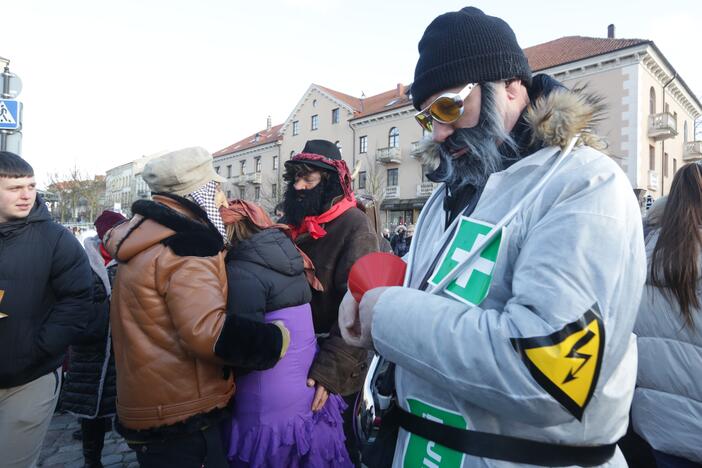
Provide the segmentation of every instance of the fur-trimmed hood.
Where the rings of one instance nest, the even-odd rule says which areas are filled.
[[[603,151],[607,146],[606,142],[599,136],[594,133],[596,125],[602,120],[605,109],[602,97],[588,92],[583,88],[569,90],[565,88],[557,88],[547,95],[538,97],[526,110],[525,120],[532,133],[531,144],[538,144],[542,147],[555,146],[565,148],[575,135],[580,135],[578,144],[582,144]]]
[[[133,216],[130,220],[115,227],[106,234],[104,243],[107,250],[113,258],[124,263],[141,252],[159,243],[166,245],[178,256],[214,256],[224,249],[222,236],[208,219],[205,211],[193,202],[182,197],[170,194],[159,194],[153,196],[153,201],[141,200],[134,203],[132,207]]]

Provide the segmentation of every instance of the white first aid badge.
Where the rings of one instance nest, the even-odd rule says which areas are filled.
[[[489,291],[504,232],[504,228],[483,248],[481,253],[468,264],[462,267],[462,271],[458,275],[445,289],[446,294],[460,301],[472,306],[477,306],[486,298]],[[494,225],[468,217],[462,216],[455,233],[429,281],[432,286],[437,286],[444,278],[453,273],[461,261],[483,244],[483,240],[494,226]]]

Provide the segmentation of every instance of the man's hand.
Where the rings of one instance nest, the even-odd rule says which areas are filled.
[[[374,308],[380,297],[388,288],[386,287],[380,287],[367,291],[364,295],[361,301],[360,305],[356,303],[352,295],[348,292],[342,301],[339,311],[339,325],[342,337],[347,344],[358,347],[373,350],[372,333],[372,323]]]
[[[308,378],[307,383],[307,387],[314,387],[316,384],[316,389],[314,397],[311,408],[313,412],[317,412],[323,408],[329,396],[329,392],[321,385],[316,383],[315,379]]]
[[[352,345],[352,341],[360,335],[361,331],[360,324],[358,303],[356,301],[350,291],[347,291],[339,307],[338,319],[341,336],[347,344]]]

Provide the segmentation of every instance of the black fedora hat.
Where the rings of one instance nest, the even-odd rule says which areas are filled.
[[[294,157],[294,160],[290,160],[285,163],[286,166],[290,164],[305,164],[334,172],[338,172],[335,167],[322,161],[304,159],[304,154],[315,154],[331,160],[341,160],[342,158],[338,147],[330,141],[318,139],[320,140],[308,140],[300,153]]]

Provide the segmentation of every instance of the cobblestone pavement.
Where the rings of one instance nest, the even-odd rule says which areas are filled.
[[[72,433],[80,427],[75,416],[68,414],[60,414],[56,413],[53,418],[42,448],[38,464],[41,468],[82,468],[84,462],[82,452],[82,442],[72,438]],[[105,443],[102,453],[102,463],[105,468],[137,468],[136,455],[116,432],[112,431],[105,435]]]

